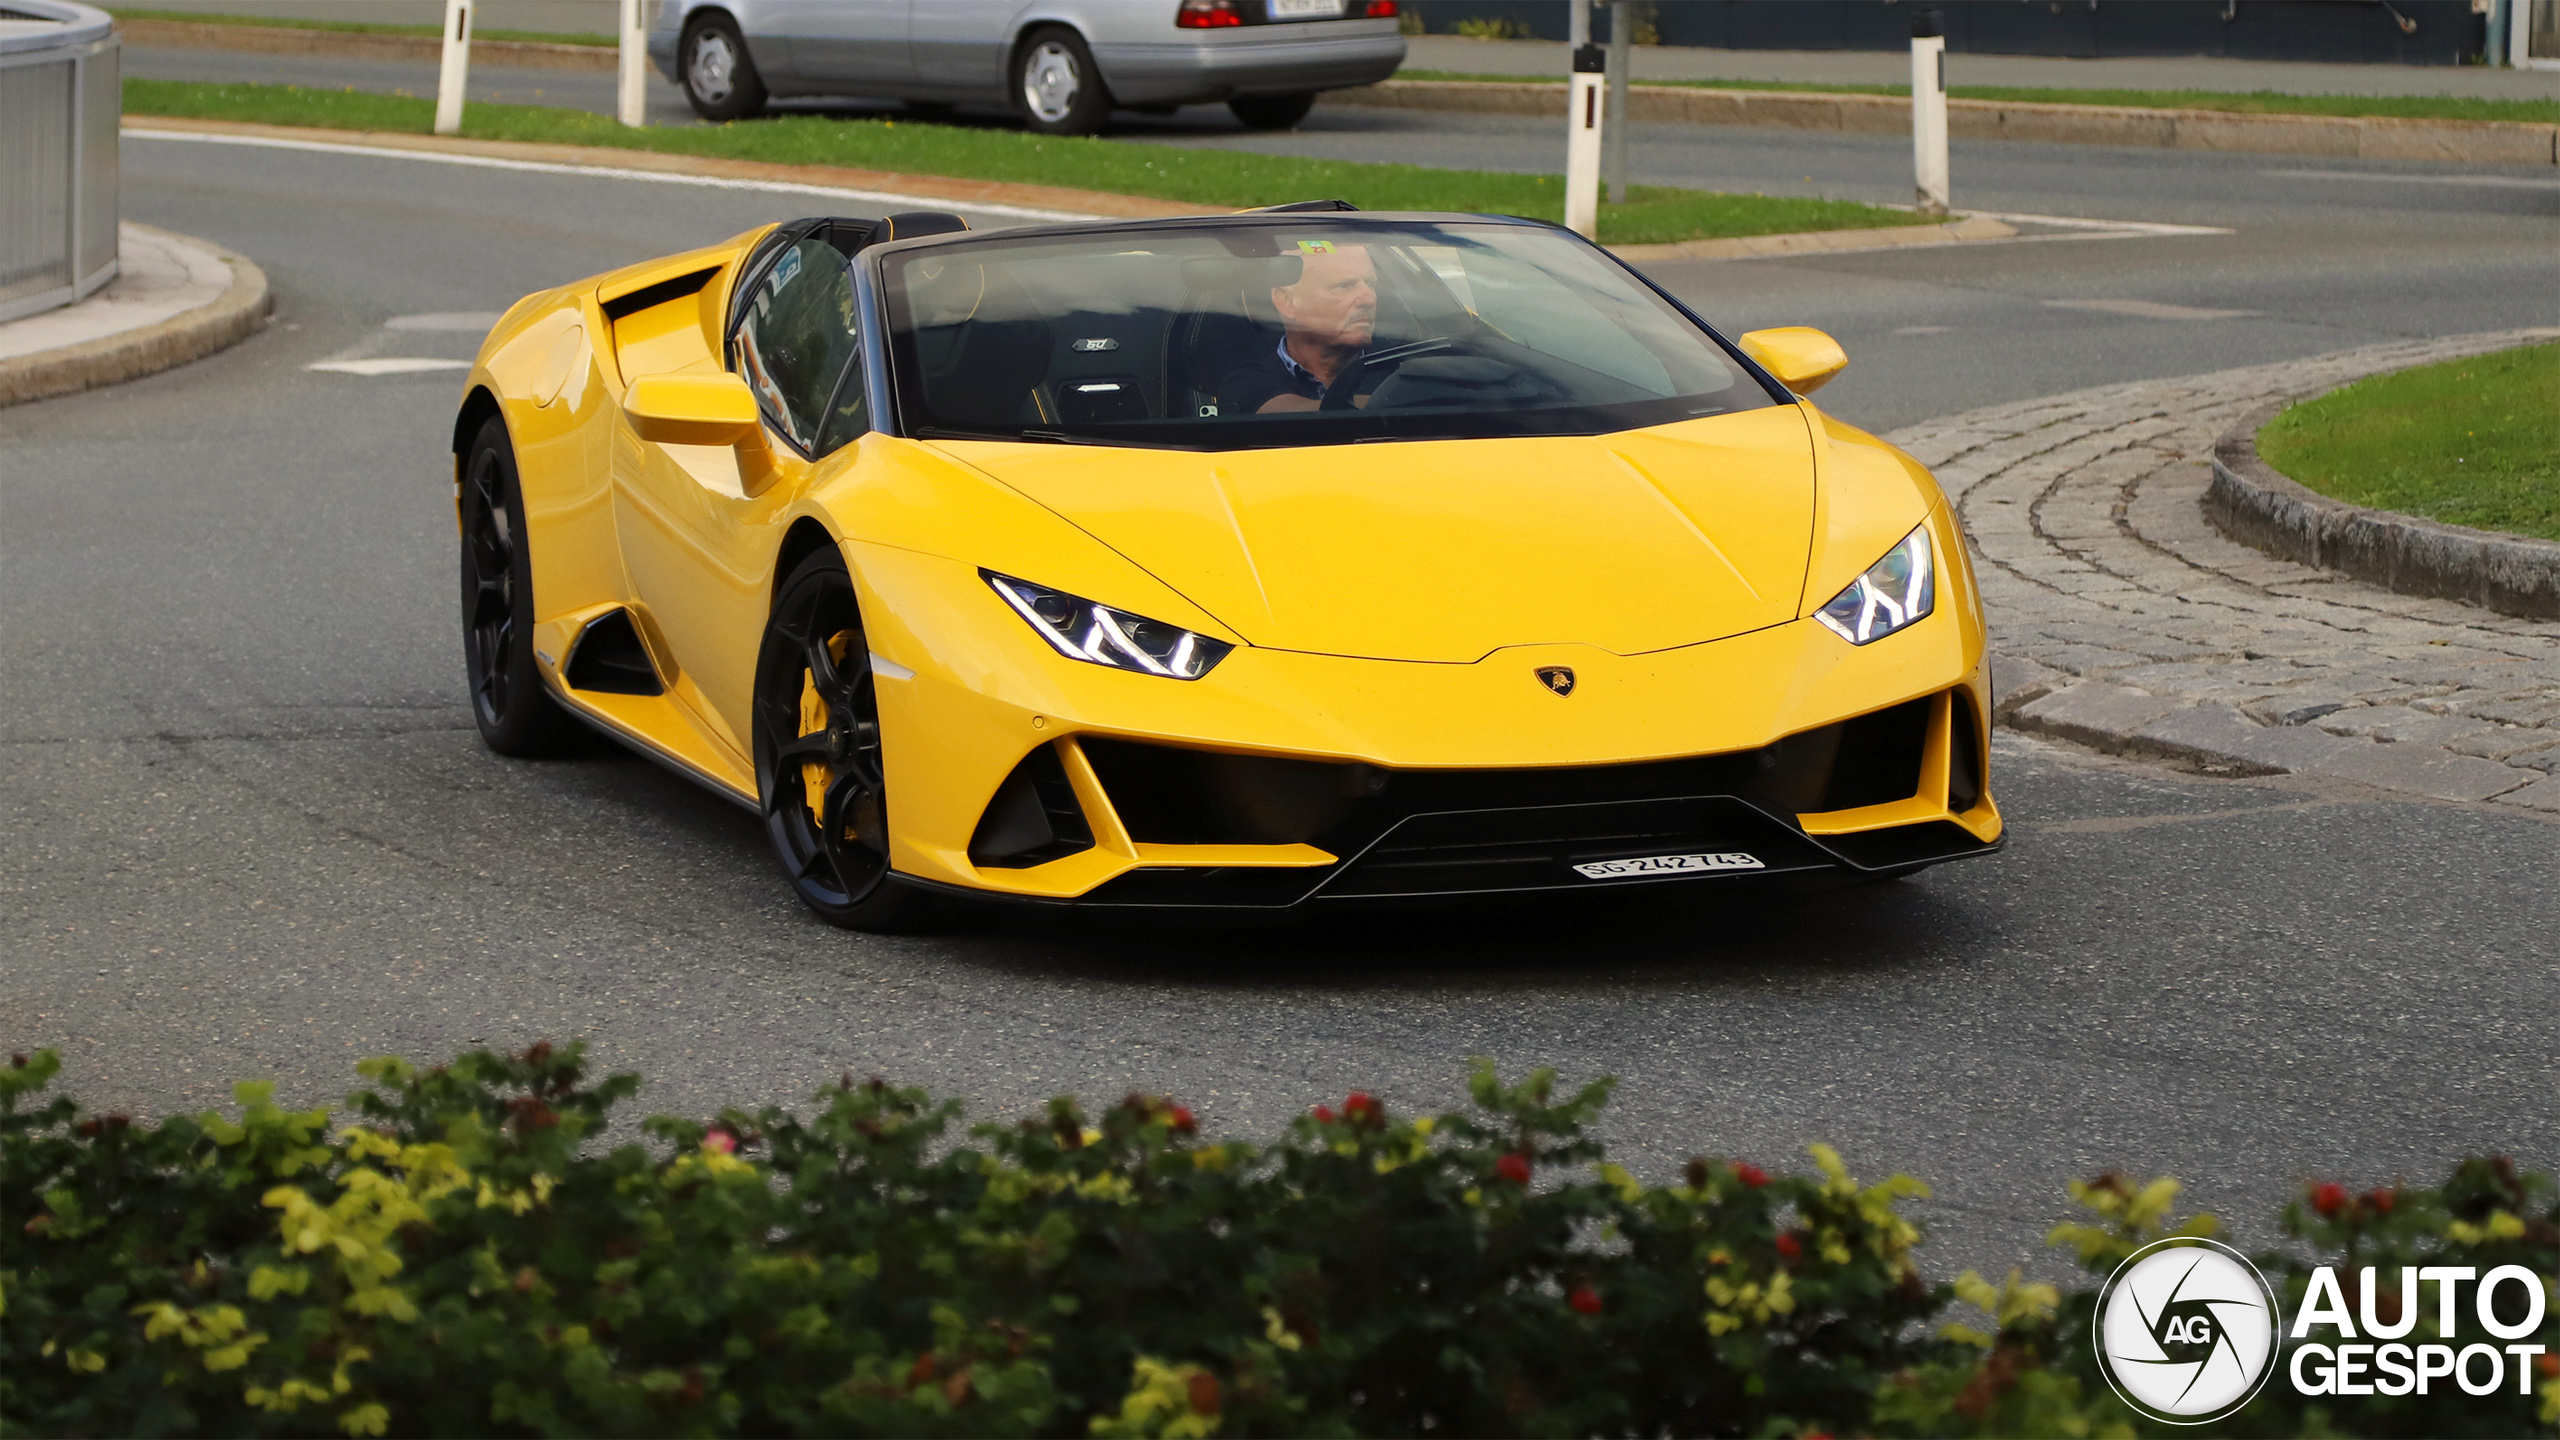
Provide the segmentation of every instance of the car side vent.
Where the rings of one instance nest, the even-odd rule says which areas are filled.
[[[1948,808],[1951,813],[1962,814],[1974,809],[1980,802],[1984,786],[1984,768],[1974,706],[1967,691],[1959,689],[1954,692],[1951,713],[1952,727],[1948,791]]]
[[[601,300],[600,307],[609,321],[617,321],[670,301],[697,294],[719,273],[721,267],[713,266],[665,280]]]
[[[1922,758],[1934,700],[1925,697],[1844,722],[1839,728],[1841,741],[1819,809],[1828,812],[1910,799],[1918,790]]]
[[[984,813],[968,848],[972,864],[988,868],[1028,868],[1086,850],[1094,844],[1092,833],[1054,746],[1044,744],[1030,752],[1007,777]]]
[[[582,630],[563,670],[571,689],[600,693],[655,696],[665,693],[663,685],[627,609],[618,608],[588,623]]]

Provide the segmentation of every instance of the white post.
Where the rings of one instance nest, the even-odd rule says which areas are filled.
[[[1603,94],[1606,64],[1603,47],[1586,43],[1573,52],[1574,69],[1568,99],[1568,145],[1565,206],[1565,226],[1587,238],[1596,239],[1603,128]]]
[[[1622,204],[1626,202],[1627,178],[1628,111],[1634,5],[1628,0],[1610,0],[1610,35],[1607,47],[1609,61],[1604,125],[1607,192],[1609,203]]]
[[[643,127],[646,123],[647,34],[644,25],[644,0],[621,0],[618,112],[619,123],[631,127]]]
[[[1911,47],[1911,94],[1917,204],[1921,214],[1945,215],[1949,208],[1949,171],[1945,84],[1945,44],[1935,10],[1923,10],[1913,19]]]
[[[458,135],[463,113],[468,71],[470,33],[473,21],[473,0],[447,0],[434,132],[441,135]]]

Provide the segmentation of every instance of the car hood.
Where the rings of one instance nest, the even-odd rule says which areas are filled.
[[[1506,646],[1578,641],[1625,655],[1707,641],[1783,623],[1798,616],[1814,526],[1815,480],[1808,425],[1796,407],[1775,407],[1608,436],[1417,442],[1209,453],[988,442],[936,443],[1078,526],[1184,594],[1253,645],[1367,658],[1468,664]]]

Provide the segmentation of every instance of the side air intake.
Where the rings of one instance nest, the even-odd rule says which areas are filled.
[[[1054,746],[1044,744],[1030,752],[1007,777],[984,812],[968,849],[972,864],[989,868],[1028,868],[1086,850],[1094,844],[1092,833]]]
[[[563,672],[571,689],[600,693],[652,696],[664,694],[664,687],[627,609],[618,608],[588,623],[579,634]]]

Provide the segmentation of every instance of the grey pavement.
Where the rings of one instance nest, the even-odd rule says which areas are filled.
[[[2240,60],[2217,57],[2137,57],[2096,59],[1950,53],[1947,57],[1948,85],[2130,89],[2180,89],[2248,93],[2436,96],[2514,99],[2560,99],[2560,72],[2477,66],[2407,66]],[[1795,51],[1632,46],[1630,74],[1634,81],[1736,80],[1817,84],[1908,84],[1910,75],[1907,51]],[[1547,41],[1485,41],[1456,36],[1409,37],[1407,69],[1561,79],[1570,68],[1567,44]]]
[[[2217,533],[2200,512],[2215,437],[2268,401],[2319,394],[2364,375],[2560,337],[2549,329],[2376,345],[2318,359],[2045,397],[1933,421],[1890,436],[1935,471],[1962,516],[1977,551],[2008,723],[2123,753],[2160,756],[2231,774],[2318,773],[2442,800],[2486,801],[2560,815],[2560,624],[2506,617],[2455,602],[2407,596],[2250,550]]]
[[[792,1101],[849,1067],[936,1087],[1003,1117],[1057,1092],[1175,1091],[1217,1128],[1262,1130],[1357,1083],[1404,1107],[1455,1104],[1467,1055],[1623,1077],[1606,1133],[1649,1176],[1703,1150],[1789,1164],[1809,1140],[1837,1143],[1860,1171],[1925,1174],[1933,1267],[2037,1265],[2067,1179],[2109,1167],[2180,1174],[2251,1243],[2306,1176],[2425,1177],[2468,1150],[2560,1153],[2551,983],[2560,960],[2559,823],[2526,807],[2403,797],[2322,773],[2239,779],[2177,773],[2004,733],[1993,758],[2012,847],[1908,882],[1823,896],[1711,891],[1644,901],[1204,928],[990,915],[936,936],[877,940],[828,930],[787,900],[752,819],[619,752],[525,764],[479,747],[460,682],[447,440],[453,375],[352,376],[307,368],[347,356],[462,358],[478,338],[399,317],[497,311],[525,291],[712,239],[798,209],[806,198],[135,138],[124,148],[127,215],[254,255],[276,284],[278,323],[228,353],[123,387],[13,410],[0,434],[0,755],[0,1023],[8,1046],[61,1045],[80,1095],[153,1113],[218,1103],[236,1076],[272,1075],[294,1101],[343,1094],[355,1056],[588,1036],[606,1065],[643,1070],[652,1108]],[[2089,384],[2198,373],[2233,349],[2293,360],[2357,341],[2484,329],[2468,306],[2520,307],[2505,214],[2455,212],[2452,245],[2401,246],[2402,214],[2338,207],[2325,249],[2307,225],[2269,240],[2053,243],[1665,268],[1662,278],[1729,330],[1781,313],[1840,328],[1867,383],[1847,413],[1895,425]],[[2294,317],[2231,342],[2215,326],[2040,304],[2051,293],[2200,301]],[[2402,301],[2357,302],[2356,246],[2399,257]]]
[[[1879,430],[2011,399],[2136,378],[2163,378],[2321,354],[2397,338],[2560,322],[2560,181],[2549,172],[2306,157],[1962,141],[1952,147],[1956,204],[1982,210],[2230,228],[2230,235],[2044,242],[1774,261],[1658,263],[1652,271],[1735,328],[1813,323],[1848,343],[1854,364],[1823,399],[1855,422]],[[1561,168],[1556,124],[1535,117],[1320,106],[1297,132],[1246,133],[1219,107],[1190,107],[1170,118],[1123,116],[1115,132],[1124,138],[1294,156],[1540,172]],[[1637,182],[1890,203],[1910,196],[1909,142],[1897,137],[1699,125],[1641,125],[1630,136],[1630,168]],[[127,59],[131,74],[432,91],[432,68],[204,51],[135,51]],[[610,75],[482,69],[474,94],[610,109]],[[2218,318],[2159,318],[2081,307],[2130,301]],[[689,120],[672,86],[653,80],[652,117]],[[991,112],[957,116],[962,123],[1009,124]]]

